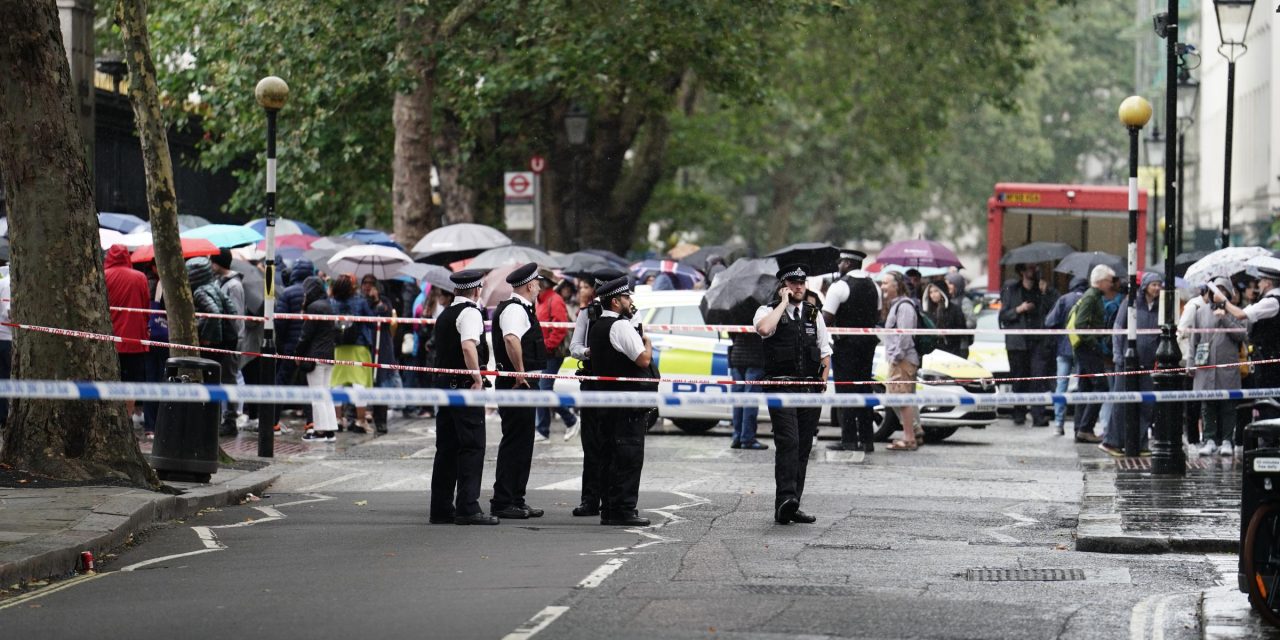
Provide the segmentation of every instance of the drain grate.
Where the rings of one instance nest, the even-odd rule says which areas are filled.
[[[1009,569],[973,568],[966,570],[965,579],[969,581],[989,582],[1010,581],[1079,581],[1087,579],[1082,569]]]
[[[1114,459],[1116,467],[1120,470],[1129,471],[1149,471],[1152,467],[1152,459],[1148,457],[1133,458],[1123,457]],[[1188,458],[1186,462],[1189,470],[1207,469],[1211,468],[1211,462],[1203,458]],[[1230,464],[1229,458],[1226,464]]]
[[[818,596],[841,597],[851,597],[859,595],[858,590],[850,587],[830,585],[765,584],[764,584],[750,584],[739,587],[748,593],[760,595],[793,596]]]

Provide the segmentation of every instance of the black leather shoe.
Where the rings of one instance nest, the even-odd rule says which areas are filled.
[[[492,515],[502,519],[527,519],[530,517],[529,512],[518,506],[509,506],[502,509],[496,509],[492,510]]]
[[[521,509],[523,509],[526,513],[529,518],[536,518],[544,516],[544,510],[542,509],[530,507],[531,506],[527,505],[521,505]]]
[[[810,524],[816,522],[816,517],[808,514],[798,509],[797,509],[791,518],[791,522],[797,523]]]
[[[649,519],[640,517],[635,512],[628,514],[611,514],[601,519],[601,525],[608,526],[627,526],[631,527],[638,526],[647,526],[651,523]]]
[[[572,514],[574,516],[582,517],[589,516],[597,516],[601,514],[599,508],[591,507],[585,504],[581,504],[573,509]]]
[[[498,518],[484,513],[477,513],[470,515],[462,515],[454,517],[454,523],[458,525],[496,525],[500,522]]]
[[[775,521],[780,524],[789,524],[799,508],[799,502],[795,499],[787,499],[780,504],[775,511]]]
[[[454,524],[456,516],[451,515],[446,517],[435,517],[433,516],[429,518],[429,524]]]
[[[748,450],[765,450],[769,449],[769,445],[763,443],[756,440],[755,440],[741,444],[741,449]]]
[[[735,441],[731,441],[730,449],[740,449],[742,445],[739,441],[733,440]]]
[[[874,451],[874,446],[872,442],[869,441],[861,445],[860,450],[866,453],[870,453]]]

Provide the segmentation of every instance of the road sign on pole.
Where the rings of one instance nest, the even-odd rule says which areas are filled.
[[[540,174],[545,170],[546,164],[545,158],[539,155],[535,155],[530,158],[529,167],[532,172],[536,174]]]
[[[536,206],[537,192],[536,177],[533,172],[506,172],[503,179],[504,195],[504,217],[507,230],[536,230]]]

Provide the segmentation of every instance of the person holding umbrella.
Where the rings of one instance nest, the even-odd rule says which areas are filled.
[[[882,305],[880,290],[867,272],[860,269],[866,254],[855,250],[841,250],[837,266],[841,276],[828,290],[822,315],[828,326],[840,327],[873,328],[878,322]],[[841,335],[834,339],[832,363],[836,382],[868,382],[872,380],[872,367],[878,338],[869,335]],[[841,432],[841,442],[828,445],[831,450],[848,450],[873,451],[873,416],[870,408],[839,408],[836,413]],[[869,385],[837,384],[836,393],[866,393],[872,390]]]
[[[828,375],[832,350],[830,338],[822,315],[807,297],[807,265],[793,264],[781,269],[777,274],[780,287],[774,300],[758,308],[754,320],[755,329],[764,340],[766,380],[811,383],[803,385],[778,385],[777,393],[822,393]],[[807,464],[821,411],[821,408],[771,407],[769,412],[772,422],[776,449],[775,462],[775,521],[780,524],[816,522],[816,518],[799,509],[804,487]]]
[[[1220,295],[1214,295],[1214,302],[1236,319],[1248,321],[1249,339],[1253,346],[1252,360],[1260,361],[1280,359],[1280,258],[1267,256],[1248,259],[1248,264],[1256,270],[1258,277],[1259,299],[1244,310]],[[1257,388],[1280,388],[1280,364],[1274,363],[1255,363],[1252,377]],[[1280,411],[1268,406],[1260,405],[1257,410],[1261,419],[1270,419],[1280,417]]]

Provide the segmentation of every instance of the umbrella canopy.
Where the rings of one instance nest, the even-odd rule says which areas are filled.
[[[146,221],[132,214],[112,213],[98,213],[99,227],[115,230],[126,234],[131,232],[146,223]]]
[[[881,263],[920,267],[924,266],[933,267],[952,267],[963,268],[963,264],[952,250],[938,242],[920,239],[893,242],[883,248],[877,256],[876,261]]]
[[[665,273],[671,276],[677,289],[691,289],[698,283],[706,278],[700,271],[674,261],[652,259],[639,262],[631,265],[630,270],[642,284],[650,276]]]
[[[153,244],[153,235],[149,232],[134,232],[122,236],[119,240],[119,244],[123,244],[129,249],[133,250],[143,246]]]
[[[245,299],[245,315],[260,316],[264,310],[264,277],[262,271],[252,264],[243,260],[233,259],[231,263],[231,269],[243,276],[242,281]]]
[[[8,237],[8,223],[7,216],[3,217],[0,217],[0,237]]]
[[[507,265],[521,265],[531,262],[538,264],[538,266],[553,269],[560,269],[561,262],[540,249],[516,245],[511,245],[488,250],[478,255],[469,263],[468,268],[484,270]]]
[[[252,244],[263,240],[263,235],[250,227],[238,225],[212,224],[185,231],[180,236],[184,238],[199,238],[208,240],[218,247],[225,247],[229,248]]]
[[[622,270],[626,270],[632,262],[625,258],[611,251],[602,249],[585,249],[581,252],[599,256],[609,261],[616,267]]]
[[[776,276],[779,266],[775,258],[759,259],[742,259],[735,262],[717,276],[701,302],[700,307],[705,321],[712,324],[751,324],[757,309],[775,296],[779,286]]]
[[[491,270],[483,279],[480,303],[482,307],[491,308],[495,307],[501,302],[511,297],[513,289],[506,281],[506,277],[520,265],[506,265]]]
[[[365,274],[371,274],[379,280],[391,279],[401,266],[412,263],[413,259],[403,252],[393,247],[370,244],[349,247],[334,254],[326,263],[338,273],[352,273],[358,282]]]
[[[184,238],[180,240],[184,258],[218,255],[221,249],[208,240],[196,238]],[[148,244],[137,249],[131,256],[131,263],[140,263],[149,262],[155,260],[154,245]]]
[[[117,244],[125,244],[123,241],[125,235],[117,231],[100,227],[99,232],[101,247],[105,250],[111,246]]]
[[[1055,268],[1056,272],[1080,277],[1088,279],[1093,268],[1100,264],[1104,264],[1112,268],[1119,278],[1127,275],[1127,266],[1124,260],[1118,256],[1102,252],[1094,251],[1092,252],[1076,252],[1064,257]]]
[[[282,218],[277,218],[275,226],[277,234],[284,235],[291,235],[302,234],[316,236],[322,235],[309,225],[297,220]],[[266,231],[266,223],[265,219],[255,219],[243,225],[256,231],[265,237]]]
[[[501,232],[488,226],[470,223],[459,223],[442,227],[430,232],[414,245],[413,252],[421,261],[433,264],[448,264],[466,258],[475,256],[489,249],[513,244],[511,239]]]
[[[839,248],[826,243],[811,242],[790,245],[764,256],[775,258],[780,267],[795,264],[803,264],[808,266],[810,275],[818,275],[837,271],[837,264],[839,256]]]
[[[599,255],[585,251],[580,251],[564,255],[559,258],[562,273],[574,277],[589,277],[596,271],[607,268],[618,268],[618,265]]]
[[[212,224],[209,220],[201,216],[189,214],[180,214],[177,216],[180,227],[195,228],[205,226]]]
[[[1177,254],[1175,258],[1175,265],[1174,270],[1176,275],[1183,277],[1190,266],[1201,259],[1208,255],[1211,251],[1203,250]]]
[[[316,238],[311,245],[311,249],[325,249],[340,250],[352,246],[356,246],[364,243],[360,241],[339,236],[328,236]]]
[[[1009,251],[1000,260],[1001,265],[1032,264],[1046,262],[1056,262],[1076,251],[1068,244],[1057,242],[1034,242]]]
[[[724,259],[727,266],[740,257],[745,251],[745,246],[737,244],[718,245],[704,246],[689,255],[679,259],[680,263],[699,269],[704,269],[708,258],[713,255],[717,255]]]
[[[275,239],[277,250],[287,247],[291,247],[304,250],[313,248],[314,244],[319,238],[303,234],[291,234],[289,235],[277,236]],[[265,239],[257,243],[257,248],[265,251],[266,245]]]
[[[920,273],[920,276],[925,278],[945,275],[949,270],[948,268],[938,267],[918,267],[892,264],[882,265],[877,271],[905,273],[909,270],[914,269]]]
[[[1248,269],[1247,261],[1251,258],[1259,256],[1271,256],[1270,250],[1259,247],[1227,247],[1213,252],[1192,264],[1185,272],[1185,279],[1191,284],[1196,286],[1207,283],[1210,279],[1220,276],[1229,278]]]
[[[413,263],[399,268],[396,275],[405,275],[411,277],[416,281],[425,282],[435,287],[453,291],[455,287],[449,277],[451,273],[448,269],[437,265],[431,265],[420,263]]]
[[[135,228],[129,233],[152,232],[153,226],[151,222],[147,222],[142,225]],[[178,226],[180,233],[191,229],[192,227],[179,221]]]
[[[358,241],[367,244],[371,244],[394,247],[403,251],[403,247],[398,243],[388,234],[380,230],[368,229],[360,229],[342,234],[342,237]]]
[[[303,252],[301,257],[310,260],[317,269],[332,277],[337,275],[338,271],[329,266],[328,261],[342,249],[336,248],[322,249],[314,248]]]

